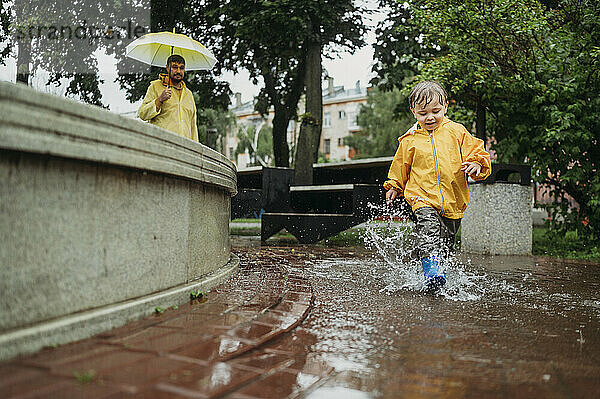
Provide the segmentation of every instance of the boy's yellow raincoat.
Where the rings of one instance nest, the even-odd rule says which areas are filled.
[[[490,154],[485,150],[483,141],[472,136],[463,125],[444,118],[440,126],[431,133],[422,128],[405,134],[399,138],[399,145],[388,174],[388,180],[384,184],[384,188],[388,190],[393,187],[403,194],[413,211],[422,207],[429,206],[437,210],[442,216],[452,219],[462,218],[469,201],[469,193],[466,174],[460,170],[463,162],[477,162],[482,166],[480,175],[471,177],[476,180],[482,180],[488,177],[491,171]]]
[[[148,89],[142,104],[138,110],[138,114],[141,119],[180,135],[198,142],[198,134],[196,120],[197,119],[195,101],[192,93],[185,85],[182,80],[182,89],[171,88],[172,94],[171,98],[163,103],[159,112],[156,111],[155,101],[168,85],[168,76],[165,74],[160,74],[159,79],[152,81]]]

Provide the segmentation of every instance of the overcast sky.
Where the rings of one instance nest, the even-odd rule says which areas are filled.
[[[354,87],[358,80],[365,87],[372,76],[371,71],[373,59],[373,52],[372,45],[375,39],[374,29],[366,37],[367,45],[352,54],[346,52],[340,53],[334,60],[323,59],[323,66],[331,77],[333,77],[336,85],[342,85],[348,88]],[[125,95],[119,88],[118,84],[114,82],[116,76],[115,72],[114,59],[103,54],[97,53],[101,77],[104,81],[101,87],[104,103],[108,105],[113,112],[120,113],[137,110],[139,103],[130,103],[125,99]],[[259,92],[260,88],[251,84],[247,70],[235,75],[227,71],[220,79],[230,82],[232,92],[242,92],[242,101],[248,101]],[[15,82],[16,75],[16,59],[8,59],[6,66],[0,65],[0,80]],[[33,86],[37,89],[58,94],[63,94],[64,88],[50,88],[43,86],[44,78],[39,76],[33,81]],[[374,27],[383,17],[382,13],[377,12],[367,17],[369,26]],[[377,0],[364,0],[363,3],[373,9],[377,8]]]

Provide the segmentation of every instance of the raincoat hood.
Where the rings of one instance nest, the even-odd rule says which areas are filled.
[[[159,79],[165,87],[168,87],[169,85],[169,75],[166,73],[159,73],[158,78],[159,76]],[[182,80],[181,79],[182,88],[185,88],[185,82]],[[171,81],[171,86],[173,87],[172,83]]]
[[[434,133],[449,123],[453,123],[452,122],[449,118],[445,117],[444,117],[437,128],[432,131],[432,133]],[[418,128],[416,130],[412,130],[406,133],[410,133],[414,134],[418,132],[419,133],[429,134],[429,132],[419,124],[417,124]]]

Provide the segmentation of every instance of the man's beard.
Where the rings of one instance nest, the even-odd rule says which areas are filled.
[[[176,85],[177,85],[183,80],[183,76],[181,75],[178,76],[180,77],[176,77],[179,75],[177,75],[174,74],[170,76],[171,82],[172,83]]]

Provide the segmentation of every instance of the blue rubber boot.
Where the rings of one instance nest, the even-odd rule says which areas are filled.
[[[425,283],[425,290],[432,293],[438,291],[446,282],[446,278],[444,273],[441,269],[440,264],[440,260],[439,256],[433,255],[428,257],[420,259],[421,261],[424,273]]]

